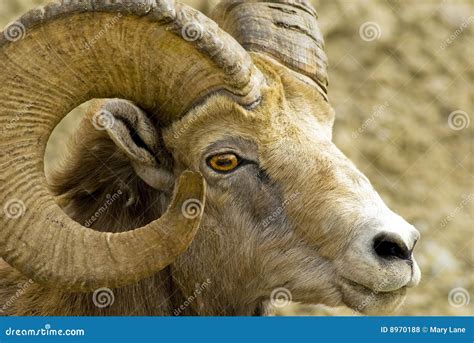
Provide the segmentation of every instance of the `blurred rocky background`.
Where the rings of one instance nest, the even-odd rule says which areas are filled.
[[[423,234],[415,252],[423,274],[421,285],[410,291],[406,302],[396,315],[473,315],[474,275],[473,241],[474,229],[472,218],[474,206],[473,158],[474,118],[474,39],[474,3],[470,0],[403,0],[320,0],[314,2],[325,38],[330,67],[330,99],[337,113],[334,135],[335,142],[369,178],[388,204],[417,227]],[[57,129],[48,147],[47,168],[53,166],[58,160],[64,140],[74,129],[83,111],[83,107],[75,111]],[[354,315],[346,308],[331,309],[321,306],[310,306],[292,303],[277,310],[279,315]],[[0,27],[6,25],[27,9],[46,2],[39,0],[0,0]],[[218,1],[184,0],[189,4],[207,13]]]

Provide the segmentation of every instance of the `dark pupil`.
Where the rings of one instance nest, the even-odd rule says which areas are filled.
[[[233,160],[229,158],[225,157],[221,158],[219,158],[216,163],[218,166],[223,167],[231,166],[233,164]]]

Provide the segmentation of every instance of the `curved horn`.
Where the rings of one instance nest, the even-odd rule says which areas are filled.
[[[232,96],[242,105],[250,106],[259,100],[262,75],[252,63],[248,54],[237,42],[201,13],[171,0],[124,0],[120,1],[98,0],[70,0],[51,4],[28,13],[0,33],[0,127],[3,131],[0,137],[0,198],[5,208],[0,213],[0,255],[12,266],[39,283],[74,291],[86,291],[102,287],[119,287],[145,278],[162,269],[189,246],[199,225],[202,210],[183,217],[182,208],[191,200],[202,208],[204,200],[204,181],[198,173],[185,173],[178,181],[172,202],[165,215],[148,225],[130,232],[115,234],[92,231],[71,220],[57,205],[47,187],[43,163],[46,144],[51,132],[64,116],[80,104],[92,98],[122,98],[131,100],[150,113],[157,113],[160,124],[167,125],[212,93],[224,92]]]
[[[324,49],[324,41],[318,25],[318,16],[316,10],[305,0],[269,0],[265,1],[243,0],[228,1],[224,0],[216,8],[212,17],[220,26],[234,37],[247,51],[259,52],[274,59],[300,74],[304,75],[303,79],[317,89],[327,101],[327,88],[328,84],[327,67],[327,59]]]

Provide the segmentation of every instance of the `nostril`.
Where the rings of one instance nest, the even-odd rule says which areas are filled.
[[[373,247],[375,252],[379,256],[386,259],[391,258],[397,258],[405,260],[409,260],[411,257],[411,251],[407,247],[398,237],[386,234],[382,234],[377,236],[374,240]]]

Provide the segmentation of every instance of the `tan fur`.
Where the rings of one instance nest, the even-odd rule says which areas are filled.
[[[262,92],[262,103],[253,110],[246,110],[227,97],[218,94],[188,113],[183,119],[162,130],[164,143],[172,159],[170,163],[174,176],[188,168],[201,171],[208,182],[207,205],[200,229],[191,247],[165,270],[151,278],[115,291],[115,304],[102,311],[93,305],[92,294],[71,294],[33,284],[2,314],[39,315],[172,315],[194,292],[197,286],[210,279],[210,285],[179,314],[218,315],[248,315],[265,313],[273,288],[284,287],[290,290],[294,301],[338,306],[344,304],[365,312],[395,309],[403,299],[405,287],[413,273],[406,264],[396,263],[383,270],[374,269],[374,262],[359,249],[359,243],[368,246],[374,230],[392,223],[409,226],[387,209],[368,181],[331,142],[334,112],[319,93],[296,78],[284,67],[258,55],[253,55],[254,62],[266,77],[268,85]],[[84,223],[104,201],[106,195],[123,188],[124,194],[92,227],[110,227],[116,232],[128,230],[145,224],[161,215],[169,201],[169,196],[150,187],[137,177],[126,156],[118,150],[105,133],[93,130],[86,119],[71,147],[69,158],[62,170],[53,179],[52,188],[60,197],[66,212],[78,222]],[[213,144],[221,141],[225,146],[234,144],[245,154],[256,156],[261,169],[254,176],[252,166],[223,177],[207,171],[203,158]],[[0,267],[0,306],[13,296],[18,284],[28,282],[19,273],[7,267]],[[261,224],[283,203],[285,211],[266,226]],[[373,300],[361,309],[360,304],[373,293]],[[108,160],[106,169],[99,161]]]

